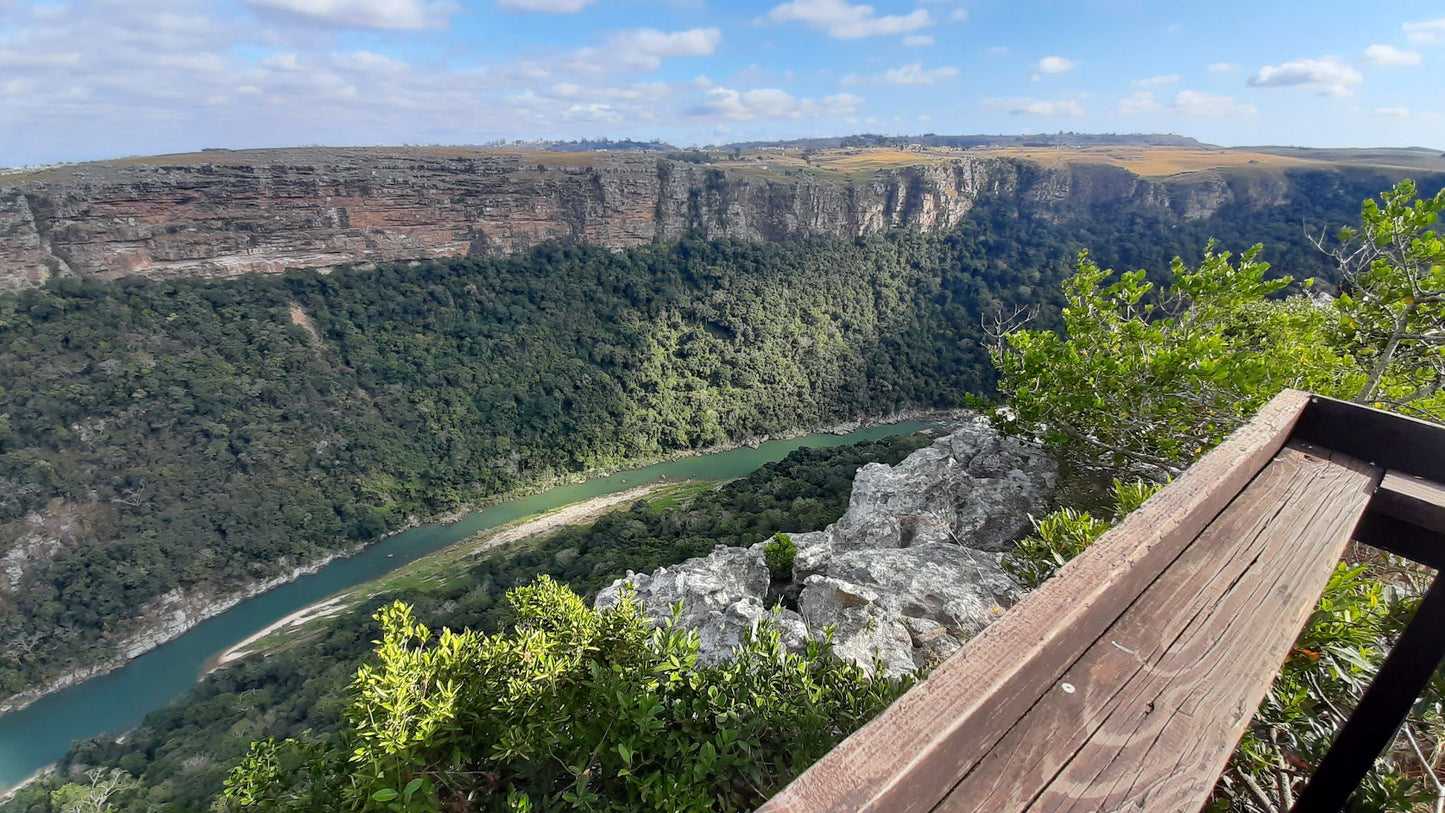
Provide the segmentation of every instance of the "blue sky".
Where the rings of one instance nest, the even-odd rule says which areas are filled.
[[[838,0],[78,0],[41,2],[0,1],[0,166],[222,147],[371,144],[481,143],[500,139],[659,138],[683,145],[854,133],[1174,132],[1225,145],[1445,146],[1445,6],[1437,0],[1165,3],[1140,0],[922,0],[867,4]]]

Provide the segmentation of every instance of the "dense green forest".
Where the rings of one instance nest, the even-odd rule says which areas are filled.
[[[980,318],[995,309],[1043,303],[1049,318],[1075,251],[1088,244],[1107,265],[1159,267],[1175,254],[1195,255],[1211,235],[1241,246],[1262,239],[1275,266],[1302,278],[1329,270],[1309,246],[1303,228],[1352,222],[1360,199],[1381,187],[1373,175],[1318,172],[1289,179],[1300,194],[1292,206],[1187,221],[1160,207],[1107,206],[1062,219],[1041,219],[1001,200],[982,205],[952,233],[762,244],[690,241],[623,252],[554,244],[517,257],[402,264],[375,269],[219,281],[65,280],[0,300],[0,540],[30,561],[13,585],[0,590],[0,697],[111,656],[115,641],[144,627],[140,614],[164,595],[216,596],[425,516],[594,468],[754,435],[917,406],[951,407],[992,389],[994,378],[981,339]]]
[[[311,736],[311,741],[328,742],[337,730],[347,703],[346,690],[377,634],[371,614],[383,603],[399,598],[415,606],[417,617],[429,625],[496,631],[512,619],[502,594],[544,573],[589,596],[629,569],[645,571],[709,552],[716,545],[752,545],[780,530],[815,531],[838,519],[845,511],[855,471],[867,462],[895,463],[932,441],[929,435],[912,433],[879,441],[825,449],[804,448],[741,479],[699,491],[682,502],[667,494],[606,515],[593,525],[568,527],[541,540],[496,551],[446,583],[380,597],[325,624],[318,636],[301,640],[265,657],[249,657],[212,674],[176,703],[150,714],[121,744],[101,738],[79,742],[60,767],[60,777],[30,786],[2,810],[6,813],[60,813],[53,793],[70,782],[88,782],[80,773],[98,768],[121,769],[136,780],[111,800],[117,813],[207,811],[222,788],[222,781],[255,739]]]
[[[330,275],[309,274],[220,284],[66,281],[0,303],[0,410],[8,424],[0,444],[0,515],[9,541],[32,533],[31,514],[69,535],[63,548],[0,597],[0,688],[9,693],[105,652],[94,645],[150,600],[174,589],[233,585],[282,571],[331,548],[376,537],[406,521],[562,474],[744,437],[920,405],[952,405],[991,384],[986,360],[976,346],[980,304],[998,297],[1028,303],[1047,268],[1018,273],[983,261],[963,263],[964,246],[901,234],[888,242],[767,245],[689,243],[618,256],[600,249],[556,246],[517,259],[456,261]],[[316,336],[291,321],[293,302],[314,321]]]

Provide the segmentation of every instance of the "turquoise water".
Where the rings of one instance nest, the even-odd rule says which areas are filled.
[[[23,710],[0,716],[0,794],[64,755],[74,740],[122,732],[138,724],[145,714],[174,700],[195,683],[207,662],[227,648],[290,614],[351,586],[378,578],[399,567],[481,531],[601,495],[613,493],[661,479],[724,480],[742,476],[803,446],[824,447],[844,445],[928,428],[930,424],[908,422],[858,431],[844,436],[816,435],[683,459],[627,471],[513,500],[470,514],[454,525],[425,525],[387,538],[350,558],[337,560],[309,575],[241,603],[115,671],[48,696]]]

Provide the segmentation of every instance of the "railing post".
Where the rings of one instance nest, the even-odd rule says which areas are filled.
[[[1290,813],[1334,813],[1342,808],[1383,751],[1392,741],[1399,727],[1445,657],[1445,580],[1437,578],[1424,597],[1415,617],[1401,636],[1299,797]]]

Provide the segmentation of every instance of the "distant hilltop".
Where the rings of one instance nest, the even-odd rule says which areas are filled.
[[[1057,147],[1061,148],[1123,146],[1182,147],[1215,147],[1192,138],[1178,135],[1137,133],[1127,134],[1104,133],[1098,134],[1062,132],[1053,134],[1002,135],[998,134],[940,135],[931,133],[919,135],[895,135],[865,134],[821,138],[741,142],[723,145],[715,149],[799,148],[826,149],[879,147],[904,148],[911,146],[956,148],[1003,147]]]
[[[712,144],[685,148],[658,140],[638,141],[630,139],[613,140],[606,138],[569,140],[497,141],[474,145],[481,149],[505,149],[553,152],[648,152],[659,153],[695,150],[706,152],[763,149],[904,148],[911,146],[964,148],[995,147],[1091,147],[1114,146],[1215,147],[1192,138],[1171,134],[1132,133],[1126,134],[1061,132],[1053,134],[1027,134],[1019,135],[985,134],[943,135],[931,133],[916,135],[888,135],[867,133],[842,136]],[[252,151],[212,147],[199,150],[203,153],[247,152]],[[14,172],[18,167],[0,171]]]

